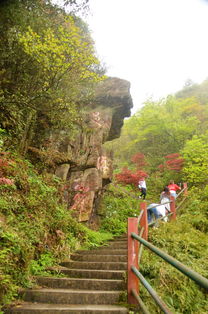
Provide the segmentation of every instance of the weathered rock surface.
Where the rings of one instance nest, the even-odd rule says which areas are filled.
[[[95,92],[95,100],[86,113],[79,131],[76,137],[73,141],[69,140],[67,136],[63,131],[55,136],[52,141],[56,151],[64,155],[63,160],[55,162],[55,174],[62,179],[66,181],[64,196],[69,208],[74,214],[80,222],[94,223],[97,218],[97,209],[103,193],[103,189],[105,185],[111,182],[113,172],[112,167],[112,157],[107,153],[103,147],[103,143],[113,139],[119,137],[124,118],[130,116],[130,110],[132,106],[132,101],[130,93],[130,82],[116,78],[109,78],[99,84]]]
[[[130,84],[128,81],[116,78],[110,78],[100,83],[96,91],[96,104],[102,107],[111,109],[111,124],[107,140],[111,140],[116,138],[120,136],[120,132],[123,125],[124,118],[129,117],[131,113],[130,110],[133,106],[132,99],[130,93]]]

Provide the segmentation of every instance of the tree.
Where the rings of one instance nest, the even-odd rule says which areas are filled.
[[[182,151],[182,155],[185,161],[184,167],[183,170],[183,175],[184,179],[192,185],[196,185],[203,186],[208,183],[208,142],[207,137],[207,133],[204,135],[198,136],[194,136],[192,140],[187,141],[186,145]]]
[[[138,185],[139,180],[148,176],[146,172],[142,170],[138,170],[134,172],[130,170],[127,168],[123,168],[121,172],[115,175],[116,181],[119,183],[126,185],[131,185],[135,187],[139,186]]]
[[[184,162],[184,161],[183,157],[182,159],[179,153],[175,153],[173,154],[169,154],[171,155],[164,156],[165,160],[165,163],[158,166],[158,168],[164,171],[165,170],[173,171],[178,172],[180,172],[182,170]]]
[[[147,163],[146,163],[144,154],[137,152],[139,153],[134,154],[131,158],[132,164],[133,162],[136,166],[138,170],[141,169],[147,165]]]
[[[74,13],[80,12],[80,10],[83,14],[84,13],[88,12],[89,8],[89,2],[91,1],[87,0],[64,0],[64,2],[65,6],[69,6],[70,7],[70,11]]]
[[[137,187],[138,185],[139,180],[148,176],[148,175],[144,168],[147,164],[145,160],[145,156],[142,153],[138,152],[132,156],[131,159],[131,163],[135,164],[131,170],[126,167],[123,168],[121,172],[115,175],[116,181],[119,183],[126,185],[131,185]]]
[[[14,137],[22,152],[26,151],[28,144],[34,136],[35,129],[51,128],[61,128],[68,127],[72,131],[80,116],[80,107],[92,94],[93,87],[96,82],[104,78],[97,70],[99,66],[99,62],[95,54],[93,43],[86,25],[77,17],[67,15],[63,10],[54,7],[48,2],[39,0],[33,1],[26,0],[22,2],[16,1],[4,5],[0,10],[0,15],[2,22],[0,29],[0,33],[3,39],[0,44],[1,65],[0,76],[1,81],[0,92],[0,104],[1,108],[0,119],[1,127],[12,135],[14,145]],[[42,123],[40,128],[36,123]]]
[[[207,129],[208,110],[207,112],[208,107],[201,104],[195,97],[180,99],[170,96],[157,102],[148,101],[141,110],[140,110],[132,117],[125,121],[120,138],[114,141],[113,146],[115,150],[115,159],[120,161],[122,165],[131,158],[129,157],[139,151],[145,155],[148,163],[148,173],[154,172],[158,165],[162,163],[165,156],[179,152],[184,146],[187,140],[190,140],[194,135],[203,133]]]

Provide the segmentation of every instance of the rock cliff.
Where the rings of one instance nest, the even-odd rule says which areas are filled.
[[[61,136],[57,135],[55,142],[56,150],[65,156],[62,161],[55,162],[55,174],[66,182],[64,192],[64,198],[67,203],[69,208],[80,222],[87,222],[91,224],[95,222],[97,218],[97,211],[104,187],[111,182],[113,173],[112,166],[112,157],[107,153],[103,147],[103,143],[119,137],[124,118],[130,116],[130,110],[132,106],[132,101],[130,93],[130,84],[128,81],[116,78],[109,78],[99,84],[95,92],[95,99],[93,103],[85,114],[77,135],[73,141],[67,139],[67,134]]]

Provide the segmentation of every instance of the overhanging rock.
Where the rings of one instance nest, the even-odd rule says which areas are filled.
[[[51,144],[51,148],[55,150],[58,154],[63,154],[64,158],[59,158],[59,161],[53,161],[55,174],[66,182],[64,193],[64,198],[67,203],[69,208],[79,221],[91,222],[96,220],[99,204],[103,193],[103,189],[105,185],[111,182],[113,173],[112,160],[111,156],[107,153],[103,147],[103,143],[119,137],[125,116],[129,118],[132,105],[132,101],[130,93],[130,82],[117,78],[109,78],[104,81],[99,83],[95,91],[95,100],[90,105],[84,115],[82,124],[79,129],[77,136],[73,141],[67,137],[67,133],[63,130],[51,136],[50,140]]]

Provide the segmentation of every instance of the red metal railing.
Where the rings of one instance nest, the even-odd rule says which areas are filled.
[[[140,307],[144,313],[149,313],[147,309],[139,296],[139,288],[140,282],[146,287],[152,297],[164,313],[172,313],[165,304],[159,297],[139,271],[141,255],[142,253],[143,245],[147,246],[151,250],[187,276],[203,287],[207,289],[208,285],[208,280],[200,275],[191,270],[181,263],[152,245],[152,244],[148,242],[148,228],[150,224],[148,226],[147,209],[147,205],[145,201],[140,204],[140,213],[138,217],[134,218],[128,218],[128,303],[135,305],[139,303]],[[172,221],[176,220],[176,211],[175,198],[171,196],[170,205],[170,213],[166,216],[170,216],[170,220]],[[183,193],[185,199],[187,195],[187,185],[188,184],[184,183],[184,187],[180,194]],[[163,217],[157,220],[163,219]]]

